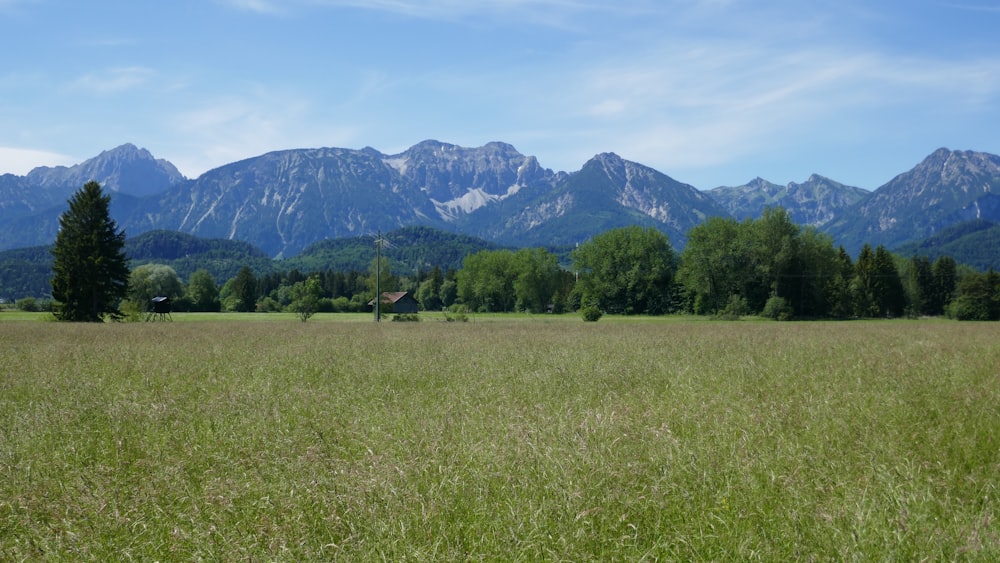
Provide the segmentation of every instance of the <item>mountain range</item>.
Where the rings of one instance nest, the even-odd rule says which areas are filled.
[[[372,234],[412,226],[423,226],[468,235],[506,246],[572,246],[613,227],[637,224],[663,230],[677,250],[684,247],[687,231],[711,216],[728,216],[740,220],[757,217],[767,206],[783,206],[797,223],[817,227],[853,254],[865,243],[893,248],[918,243],[948,228],[971,220],[1000,221],[1000,157],[988,153],[939,149],[911,169],[871,192],[817,175],[782,186],[757,178],[744,185],[701,190],[610,152],[598,154],[574,172],[557,172],[544,168],[535,157],[523,155],[509,144],[497,142],[471,149],[429,139],[397,154],[384,154],[374,149],[313,148],[278,151],[221,166],[192,179],[184,178],[172,164],[128,143],[72,167],[40,167],[23,176],[0,175],[0,250],[51,244],[67,199],[88,180],[96,180],[112,194],[112,216],[130,237],[154,230],[176,231],[204,238],[246,241],[272,257],[288,258],[319,241]],[[984,230],[968,229],[969,237]]]

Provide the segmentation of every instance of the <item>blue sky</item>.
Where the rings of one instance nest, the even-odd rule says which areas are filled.
[[[612,151],[702,189],[741,184],[757,176],[782,184],[817,173],[870,190],[911,168],[938,147],[1000,152],[1000,0],[309,0],[0,0],[0,172],[23,174],[37,165],[75,164],[128,141],[174,163],[189,178],[226,163],[280,149],[328,146],[399,152],[420,141],[434,139],[470,147],[496,140],[507,142],[551,169],[573,171],[597,153]]]

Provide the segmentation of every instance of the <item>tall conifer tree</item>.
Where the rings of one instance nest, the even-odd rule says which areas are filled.
[[[878,316],[896,317],[901,315],[904,311],[906,303],[906,298],[901,279],[892,254],[883,246],[879,245],[875,250],[874,258],[876,298]]]
[[[118,230],[109,213],[110,196],[105,195],[97,182],[92,181],[87,183],[69,199],[69,209],[60,216],[60,229],[52,251],[54,258],[54,273],[51,283],[53,297],[57,303],[53,313],[59,320],[81,322],[101,322],[106,317],[119,321],[123,316],[119,308],[119,302],[126,297],[130,272],[124,251],[125,233]]]

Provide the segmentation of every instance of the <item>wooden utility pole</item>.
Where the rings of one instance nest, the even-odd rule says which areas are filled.
[[[380,322],[381,318],[380,304],[381,302],[381,285],[380,281],[381,271],[381,248],[386,242],[382,235],[380,230],[374,242],[376,249],[376,283],[374,301],[374,308],[375,322]]]

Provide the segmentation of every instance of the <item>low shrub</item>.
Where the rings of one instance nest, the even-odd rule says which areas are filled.
[[[464,305],[454,304],[443,311],[446,322],[468,322],[468,309]]]
[[[725,320],[738,320],[749,313],[749,307],[747,301],[743,296],[737,294],[733,294],[725,308],[719,313],[718,318]]]
[[[581,308],[581,316],[585,322],[596,322],[603,316],[603,312],[597,307],[592,305],[589,305]]]
[[[783,321],[791,320],[794,316],[794,310],[785,298],[774,296],[767,300],[761,315],[774,320]]]

